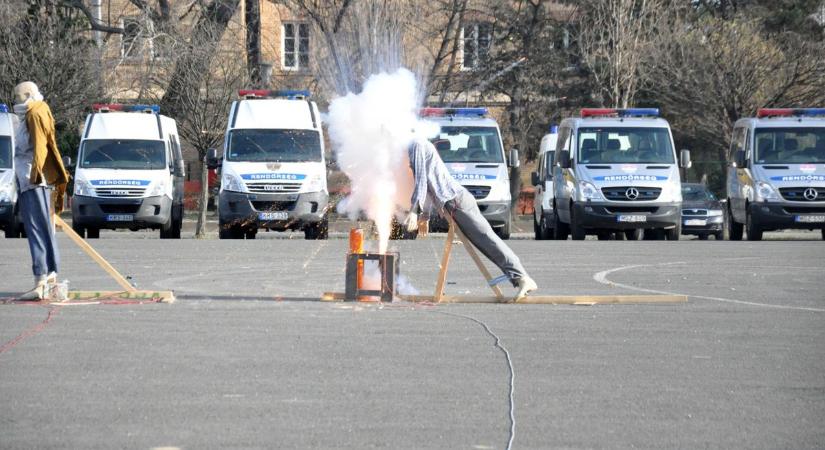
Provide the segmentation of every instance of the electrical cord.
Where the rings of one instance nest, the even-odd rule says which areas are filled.
[[[444,315],[465,319],[474,322],[483,328],[485,332],[495,340],[494,345],[504,354],[509,370],[509,411],[510,425],[508,442],[506,446],[506,450],[510,450],[514,441],[516,425],[515,415],[514,388],[515,374],[511,356],[509,352],[502,342],[500,337],[494,333],[486,323],[478,319],[471,316],[435,310],[430,310],[431,312]]]

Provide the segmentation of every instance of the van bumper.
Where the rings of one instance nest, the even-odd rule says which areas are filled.
[[[574,214],[583,228],[602,229],[625,230],[631,229],[673,228],[679,225],[681,220],[681,203],[665,203],[634,205],[589,202],[584,204],[578,203],[573,204]],[[619,222],[619,216],[638,215],[645,216],[646,222]],[[631,205],[635,208],[627,208]]]
[[[752,203],[750,206],[752,216],[755,223],[763,230],[796,229],[821,229],[825,228],[825,222],[801,222],[799,218],[810,217],[821,217],[825,216],[825,202],[821,202],[801,203],[796,202],[792,203]]]
[[[329,195],[325,192],[317,192],[293,194],[277,194],[243,193],[228,191],[222,191],[219,195],[219,221],[221,225],[242,225],[246,227],[265,228],[274,230],[301,229],[306,225],[318,223],[324,219],[328,207]],[[285,219],[269,219],[260,213],[286,213]]]
[[[14,222],[14,218],[15,204],[10,202],[0,202],[0,229],[4,229],[8,226]]]
[[[141,198],[109,198],[91,197],[75,195],[72,199],[72,220],[74,225],[107,229],[125,228],[129,229],[158,228],[169,221],[171,212],[172,199],[166,196],[160,196]]]

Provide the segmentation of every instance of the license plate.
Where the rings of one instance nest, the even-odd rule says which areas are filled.
[[[795,221],[799,223],[821,223],[825,222],[825,215],[801,215],[795,217]]]
[[[684,225],[687,226],[706,226],[707,224],[707,220],[705,219],[687,219],[689,220],[685,220]]]
[[[620,215],[618,216],[617,217],[617,222],[646,222],[647,220],[647,216],[643,215]]]
[[[288,213],[283,211],[277,212],[259,212],[259,220],[269,221],[282,220],[288,220]]]
[[[106,220],[110,222],[128,222],[133,221],[134,217],[133,215],[129,214],[109,214],[111,215],[107,215]]]

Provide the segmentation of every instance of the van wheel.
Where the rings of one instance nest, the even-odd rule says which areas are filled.
[[[570,227],[570,231],[572,240],[584,240],[586,237],[586,232],[584,228],[580,224],[571,204],[570,213],[571,220]]]
[[[745,228],[746,226],[747,239],[750,241],[758,241],[762,240],[763,232],[761,228],[754,222],[750,206],[747,206],[746,221]]]
[[[672,241],[676,241],[680,240],[681,236],[681,223],[675,227],[671,229],[668,229],[664,230],[664,232],[666,239]]]
[[[511,235],[511,222],[512,220],[509,216],[503,227],[495,228],[494,231],[501,239],[505,240],[509,240]]]
[[[724,232],[718,232],[714,234],[715,240],[719,241],[724,240]]]
[[[86,228],[81,225],[77,223],[73,220],[72,225],[72,229],[76,234],[82,238],[86,239]]]
[[[665,240],[664,230],[662,229],[646,229],[644,232],[644,240]]]
[[[247,229],[243,229],[239,230],[240,234],[248,240],[252,240],[256,239],[257,232],[257,228],[245,228]]]
[[[735,241],[739,241],[742,239],[744,232],[744,226],[741,224],[736,222],[729,207],[727,210],[727,220],[728,236],[730,240]]]
[[[543,241],[544,240],[548,240],[553,238],[553,229],[548,227],[547,219],[543,214],[539,226]]]
[[[554,240],[567,240],[569,232],[569,228],[567,224],[562,223],[557,211],[554,217],[554,226],[552,231]]]
[[[624,235],[627,240],[629,240],[636,241],[641,240],[644,230],[640,228],[641,229],[626,230],[624,231]]]
[[[243,233],[240,227],[236,225],[223,224],[219,224],[219,239],[243,239]]]
[[[539,222],[537,222],[534,215],[533,219],[534,231],[534,239],[537,240],[544,240],[544,237],[541,231],[541,227]],[[542,221],[544,220],[542,217]]]
[[[822,240],[825,240],[825,228],[821,230],[822,238]]]
[[[597,239],[601,241],[604,241],[611,240],[612,234],[611,232],[602,230],[597,232]]]
[[[699,240],[708,240],[709,235],[704,233],[702,233],[697,236]]]
[[[324,240],[328,239],[328,233],[329,225],[328,218],[324,217],[320,222],[313,224],[307,226],[304,231],[306,240]]]
[[[86,228],[86,239],[98,239],[100,236],[100,229],[98,228],[88,227],[90,228]]]

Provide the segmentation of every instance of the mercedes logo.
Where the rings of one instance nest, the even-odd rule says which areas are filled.
[[[630,200],[636,200],[639,196],[639,190],[633,187],[631,187],[627,189],[625,193],[626,197]]]
[[[804,198],[809,201],[813,201],[817,199],[818,195],[818,193],[816,189],[812,188],[806,188],[804,192],[803,193]]]

